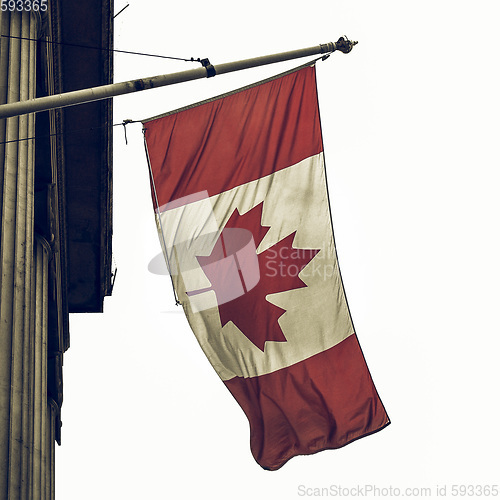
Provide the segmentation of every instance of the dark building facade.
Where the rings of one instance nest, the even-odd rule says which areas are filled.
[[[63,401],[63,354],[70,346],[69,313],[102,312],[104,297],[111,294],[112,283],[111,252],[112,217],[112,101],[108,100],[0,120],[0,453],[0,499],[54,499],[54,443],[61,443],[61,409]],[[0,104],[112,83],[113,2],[86,0],[75,2],[51,0],[44,3],[48,10],[0,11]]]

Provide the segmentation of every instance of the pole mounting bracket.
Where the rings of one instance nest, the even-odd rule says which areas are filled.
[[[208,58],[204,58],[206,59],[201,59],[200,64],[201,62],[202,66],[206,68],[207,74],[207,79],[216,75],[216,71],[215,68],[210,62]]]

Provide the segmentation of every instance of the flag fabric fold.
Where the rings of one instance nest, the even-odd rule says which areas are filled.
[[[353,327],[338,266],[328,199],[314,65],[307,65],[277,77],[143,122],[150,168],[153,201],[161,245],[169,266],[177,297],[206,356],[249,419],[251,451],[256,461],[265,469],[276,470],[292,457],[339,447],[384,428],[390,421],[372,380]]]

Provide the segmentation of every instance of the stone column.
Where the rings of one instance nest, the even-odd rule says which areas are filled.
[[[53,411],[47,400],[47,323],[48,263],[51,256],[50,246],[34,238],[34,150],[35,118],[33,114],[0,120],[0,363],[0,499],[53,499],[53,432],[50,426]],[[0,38],[0,104],[35,98],[36,42],[28,40],[37,38],[38,19],[31,12],[0,12],[0,34],[10,36]]]

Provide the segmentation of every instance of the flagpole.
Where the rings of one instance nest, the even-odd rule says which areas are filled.
[[[326,56],[335,51],[340,51],[344,53],[349,53],[357,42],[350,41],[346,37],[342,37],[336,42],[331,42],[311,47],[216,65],[212,65],[207,58],[201,61],[203,67],[191,70],[117,83],[74,91],[61,94],[37,98],[31,100],[11,103],[0,105],[0,119],[69,106],[110,98],[117,96],[140,91],[213,76],[299,58],[322,54]]]

